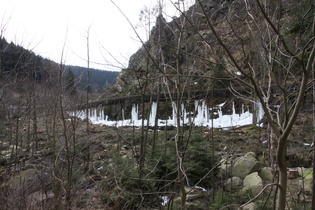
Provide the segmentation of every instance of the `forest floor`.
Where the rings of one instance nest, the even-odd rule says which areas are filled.
[[[0,209],[51,209],[58,204],[61,209],[65,207],[67,190],[70,192],[71,203],[72,209],[128,209],[136,203],[143,209],[158,208],[159,197],[153,194],[151,207],[144,200],[145,193],[141,194],[137,188],[136,180],[142,130],[138,128],[127,127],[117,128],[98,125],[89,125],[89,133],[86,132],[86,121],[76,121],[75,132],[75,138],[69,134],[68,154],[63,132],[56,132],[55,138],[47,127],[47,122],[39,120],[36,134],[37,142],[29,142],[28,139],[34,137],[29,135],[27,127],[20,126],[18,133],[14,131],[12,125],[6,124],[3,128],[2,138],[0,142],[1,153],[0,166],[0,178],[1,182],[0,195]],[[211,129],[200,127],[193,127],[190,134],[188,128],[185,132],[185,136],[191,135],[192,147],[209,148],[214,145],[215,155],[220,159],[227,157],[237,157],[249,152],[255,152],[259,161],[266,166],[270,165],[269,145],[270,135],[266,126],[260,128],[252,126],[245,126],[240,128],[230,129],[215,129],[212,136]],[[291,134],[287,152],[287,160],[289,168],[301,167],[310,168],[312,163],[312,135],[310,124],[306,117],[300,117]],[[156,153],[160,155],[156,158],[150,155],[152,148],[154,132],[150,129],[147,134],[148,139],[147,146],[147,160],[151,158],[153,163],[148,161],[148,174],[143,178],[152,181],[147,183],[146,190],[157,185],[151,186],[154,178],[151,173],[159,167],[159,161],[155,162],[162,159],[162,155],[168,154],[171,161],[173,155],[170,145],[174,145],[175,131],[170,129],[158,132]],[[310,205],[310,195],[302,192],[298,179],[290,179],[288,185],[288,203],[292,209],[308,209]],[[71,178],[67,180],[69,165],[72,167]],[[58,128],[62,131],[62,122],[57,122]],[[69,126],[66,132],[74,133]],[[60,195],[56,201],[54,194]],[[171,172],[168,178],[172,178]]]

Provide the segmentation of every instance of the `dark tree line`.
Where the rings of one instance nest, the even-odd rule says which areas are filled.
[[[93,69],[89,68],[90,74],[90,80],[89,82],[92,87],[90,87],[98,92],[100,92],[105,89],[104,88],[114,84],[117,76],[119,72],[110,71],[106,71],[97,69]],[[86,90],[87,78],[87,76],[88,72],[86,67],[74,66],[67,66],[66,75],[69,70],[73,71],[74,77],[74,78],[77,82],[77,87],[82,90]]]
[[[12,80],[20,78],[26,79],[25,78],[33,79],[37,82],[41,82],[48,78],[49,73],[46,66],[53,64],[51,63],[53,62],[38,55],[33,52],[13,43],[13,42],[9,43],[2,37],[0,40],[1,58],[0,60],[1,70],[0,78],[3,79],[9,76]]]
[[[0,38],[0,50],[1,48],[0,62],[1,70],[0,79],[6,79],[9,75],[10,80],[14,80],[23,78],[34,79],[38,83],[44,82],[48,78],[52,68],[49,67],[58,65],[56,63],[39,55],[37,55],[33,52],[13,43],[14,42],[8,43],[4,38]],[[105,71],[97,69],[90,69],[90,84],[92,88],[98,92],[102,91],[105,87],[113,84],[119,72]],[[75,81],[77,81],[77,88],[84,90],[86,89],[87,72],[87,68],[83,67],[75,66],[67,66],[66,69],[67,69],[64,75],[65,78],[70,68],[73,72]]]

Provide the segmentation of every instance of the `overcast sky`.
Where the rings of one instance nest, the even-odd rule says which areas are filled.
[[[120,67],[127,67],[129,57],[138,50],[141,45],[132,28],[124,17],[110,0],[36,0],[0,0],[0,29],[5,29],[4,36],[10,43],[11,41],[35,52],[35,53],[58,62],[60,61],[64,43],[66,43],[65,54],[65,63],[69,65],[74,65],[87,66],[87,43],[86,38],[89,27],[90,41],[90,53],[91,67],[107,70],[120,70]],[[113,0],[128,18],[133,26],[139,26],[139,16],[140,12],[145,6],[152,7],[156,4],[156,0]],[[147,34],[144,27],[137,27],[137,30],[141,35],[144,40]],[[176,15],[172,12],[168,12],[170,16]],[[165,0],[165,4],[169,4],[169,0]],[[98,65],[92,63],[94,62],[104,64]]]

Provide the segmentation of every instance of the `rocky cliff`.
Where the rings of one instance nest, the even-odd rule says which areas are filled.
[[[162,15],[157,16],[155,25],[150,32],[149,40],[145,42],[141,48],[130,57],[128,68],[122,71],[118,77],[116,87],[121,94],[128,95],[140,93],[145,87],[148,92],[158,92],[158,86],[162,83],[172,89],[175,82],[173,76],[179,74],[186,77],[186,81],[194,85],[196,89],[202,89],[206,83],[210,83],[208,77],[215,76],[227,77],[222,70],[225,66],[223,58],[214,38],[207,25],[205,14],[214,21],[225,16],[235,4],[234,1],[209,0],[202,2],[202,7],[197,3],[192,6],[178,17],[173,17],[172,21],[167,22]],[[204,43],[203,39],[213,40],[213,46],[209,46]],[[225,83],[221,82],[216,84],[217,86],[224,87]],[[216,58],[210,55],[216,53]]]
[[[267,2],[262,11],[255,1],[225,0],[201,0],[177,17],[174,17],[171,22],[166,21],[162,14],[157,16],[155,25],[150,32],[149,40],[145,42],[141,48],[130,57],[129,66],[121,72],[117,79],[116,88],[121,95],[128,95],[144,93],[149,94],[165,90],[171,92],[179,89],[177,84],[181,84],[180,91],[187,90],[203,90],[226,87],[233,82],[235,87],[249,81],[240,76],[235,63],[249,75],[254,74],[255,79],[261,80],[260,86],[277,85],[267,83],[267,73],[271,69],[279,82],[287,72],[280,69],[293,69],[292,74],[286,78],[292,84],[300,75],[300,68],[296,65],[283,67],[287,62],[281,64],[281,60],[286,59],[285,55],[274,54],[273,60],[278,60],[273,67],[270,63],[271,56],[278,48],[280,52],[289,49],[293,52],[299,52],[304,48],[306,57],[309,53],[306,47],[310,40],[313,20],[312,13],[306,8],[311,8],[312,0],[303,0],[300,4],[285,2],[280,4],[273,1]],[[219,44],[216,35],[220,38],[235,60],[232,63],[227,53]],[[281,38],[285,40],[286,46],[279,46],[279,33]],[[235,84],[236,78],[241,78],[242,82]],[[215,28],[216,34],[211,30],[209,23]]]

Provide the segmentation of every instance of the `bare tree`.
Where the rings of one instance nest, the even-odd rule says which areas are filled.
[[[287,176],[286,154],[288,139],[293,126],[297,118],[304,100],[305,92],[311,77],[311,73],[315,58],[314,29],[315,21],[312,15],[313,8],[310,1],[295,2],[277,1],[263,1],[257,0],[253,2],[245,0],[232,3],[226,2],[216,7],[209,7],[205,1],[198,0],[200,11],[206,22],[206,25],[211,33],[210,37],[216,39],[218,44],[224,49],[226,58],[229,62],[230,66],[229,71],[238,84],[251,90],[256,99],[250,99],[254,101],[258,100],[265,114],[266,119],[277,139],[277,144],[276,159],[279,170],[277,209],[285,209],[286,200]],[[207,45],[213,44],[211,39],[205,39],[189,17],[184,13],[182,13],[203,39]],[[288,8],[302,9],[298,11],[304,11],[302,16],[295,16],[294,10]],[[301,21],[299,25],[289,25],[294,17]],[[237,72],[241,73],[243,77],[234,76]],[[248,33],[240,30],[244,30],[244,22],[247,29]],[[254,43],[256,48],[252,47],[247,43]],[[292,88],[293,86],[297,88],[293,92]],[[262,65],[255,65],[260,61]],[[272,98],[275,93],[276,97]]]

